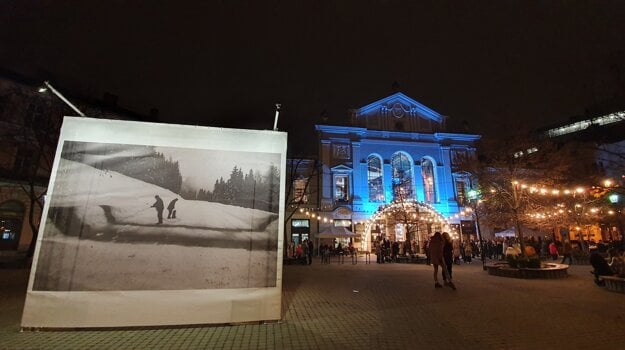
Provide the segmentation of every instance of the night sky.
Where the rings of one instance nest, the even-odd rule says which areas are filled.
[[[392,94],[394,81],[406,95],[450,118],[450,125],[468,125],[469,131],[489,135],[505,121],[516,120],[538,127],[564,121],[570,117],[592,112],[595,105],[606,110],[625,107],[625,1],[367,1],[294,1],[84,1],[4,0],[0,2],[0,67],[34,78],[48,78],[63,93],[100,98],[105,92],[119,96],[118,105],[143,114],[156,107],[162,122],[257,129],[272,129],[275,102],[283,104],[278,129],[288,132],[295,149],[314,153],[315,134],[313,125],[327,116],[327,123],[345,123],[349,108],[357,108]]]

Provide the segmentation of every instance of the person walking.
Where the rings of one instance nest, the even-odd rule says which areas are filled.
[[[443,258],[447,272],[448,272],[446,277],[443,273],[444,284],[455,290],[456,288],[452,281],[452,268],[454,260],[453,248],[453,244],[450,236],[448,232],[443,232],[442,234],[444,242],[443,249]]]
[[[464,258],[466,263],[471,263],[472,261],[473,250],[472,247],[472,242],[465,242],[464,249]]]
[[[167,207],[168,213],[167,219],[174,219],[176,218],[176,214],[175,205],[178,200],[178,198],[176,198],[171,201],[170,202]]]
[[[567,239],[564,244],[563,247],[563,257],[561,263],[562,265],[568,258],[569,264],[572,264],[572,251],[573,249],[571,244],[569,240]]]
[[[290,258],[294,257],[294,252],[295,244],[293,240],[292,240],[288,243],[287,250],[287,256]]]
[[[152,206],[150,206],[155,208],[157,212],[158,223],[156,224],[162,224],[163,222],[163,215],[164,205],[163,201],[160,197],[159,195],[155,195],[155,199],[156,199],[155,203]]]
[[[443,252],[444,246],[444,241],[440,232],[437,231],[431,238],[429,242],[429,248],[431,263],[433,266],[433,276],[435,284],[435,288],[442,288],[442,286],[438,280],[438,269],[440,265],[445,280],[449,280],[448,274],[444,260]]]
[[[314,246],[312,240],[308,239],[307,245],[308,247],[307,255],[308,261],[308,265],[311,265],[312,263]]]
[[[456,264],[460,264],[461,251],[460,244],[459,240],[457,239],[455,240],[453,240],[453,255],[454,263]]]
[[[549,252],[552,258],[552,260],[557,260],[558,256],[558,250],[556,245],[555,242],[552,241],[549,245]]]

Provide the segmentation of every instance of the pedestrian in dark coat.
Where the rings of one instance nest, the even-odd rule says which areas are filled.
[[[440,232],[436,232],[431,238],[429,242],[429,246],[431,262],[434,268],[433,275],[435,283],[435,288],[442,288],[442,285],[438,281],[438,270],[439,266],[441,267],[443,276],[445,281],[450,281],[451,279],[448,273],[444,259],[443,251],[444,249],[444,240]],[[446,284],[454,289],[455,289],[455,285],[448,283]]]
[[[445,267],[448,273],[446,277],[443,273],[444,284],[449,286],[455,289],[452,280],[452,268],[454,259],[453,252],[453,243],[450,236],[448,232],[443,232],[442,235],[444,241],[443,250],[443,259],[445,263]]]
[[[309,239],[307,243],[308,249],[307,253],[308,265],[312,265],[314,246],[313,241]]]

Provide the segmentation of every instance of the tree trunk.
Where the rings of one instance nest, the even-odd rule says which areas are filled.
[[[521,229],[521,225],[518,218],[518,215],[515,210],[514,217],[515,227],[518,234],[518,236],[520,243],[521,255],[525,256],[525,245],[523,233]]]

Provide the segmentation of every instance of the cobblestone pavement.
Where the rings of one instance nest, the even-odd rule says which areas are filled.
[[[625,294],[611,293],[593,284],[589,266],[572,266],[567,279],[553,280],[524,280],[490,276],[482,270],[480,262],[454,266],[454,277],[458,290],[433,288],[431,266],[412,264],[340,264],[321,265],[316,261],[312,266],[285,266],[283,277],[283,320],[277,323],[137,330],[61,331],[19,332],[19,326],[24,299],[28,271],[23,269],[0,269],[0,349],[364,349],[589,349],[622,349],[625,345]]]

